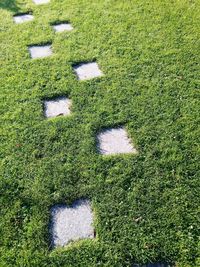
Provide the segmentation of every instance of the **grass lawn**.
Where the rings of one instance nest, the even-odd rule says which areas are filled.
[[[0,77],[0,109],[1,133],[0,150],[1,154],[0,203],[0,267],[95,267],[99,266],[116,267],[130,267],[133,263],[162,262],[174,263],[180,267],[196,267],[200,265],[199,219],[200,147],[200,115],[199,89],[200,35],[199,27],[200,15],[200,0],[125,0],[51,0],[48,4],[36,5],[30,0],[0,0]],[[81,198],[90,199],[95,216],[94,225],[96,233],[96,239],[86,239],[72,243],[63,248],[51,249],[49,232],[50,210],[53,205],[62,203],[68,205]],[[138,153],[113,156],[102,156],[97,151],[97,135],[101,130],[109,127],[114,128],[122,125],[127,129],[129,136],[137,149]],[[45,119],[43,111],[43,100],[64,96],[72,100],[71,115]],[[79,82],[72,67],[79,62],[97,62],[104,76],[90,80]],[[53,56],[41,59],[31,59],[27,47],[40,44],[52,44]],[[75,30],[56,34],[51,25],[60,21],[71,22]],[[13,22],[13,15],[31,11],[35,19],[18,25]]]

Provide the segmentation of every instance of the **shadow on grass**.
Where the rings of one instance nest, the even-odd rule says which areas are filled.
[[[18,12],[20,9],[17,3],[17,0],[0,0],[0,9],[6,9],[14,12]]]

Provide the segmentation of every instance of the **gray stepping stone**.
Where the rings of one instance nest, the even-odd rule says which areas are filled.
[[[74,70],[77,75],[78,79],[81,80],[87,80],[92,79],[97,77],[101,77],[103,74],[101,70],[99,68],[98,64],[94,62],[90,63],[86,63],[80,64],[76,66],[74,66]]]
[[[46,4],[50,2],[50,0],[33,0],[33,2],[37,5]]]
[[[54,25],[53,26],[53,27],[56,32],[60,32],[69,31],[73,30],[73,28],[71,24],[67,23],[62,23]]]
[[[30,45],[29,50],[31,57],[31,58],[35,59],[36,58],[42,58],[47,57],[53,54],[52,53],[51,45],[34,45],[36,46],[31,46]]]
[[[137,153],[137,151],[134,147],[129,138],[126,130],[122,127],[123,128],[115,128],[107,129],[102,132],[98,135],[99,151],[101,154],[106,155],[118,154],[133,153]]]
[[[44,101],[44,112],[46,117],[49,118],[60,116],[65,116],[70,114],[71,100],[65,97],[57,97],[57,98],[50,100],[48,100]]]
[[[30,14],[22,14],[20,15],[15,15],[13,18],[15,23],[19,24],[30,21],[34,19],[34,16]]]
[[[59,205],[55,205],[51,210],[51,229],[50,229],[52,237],[52,241],[53,247],[62,247],[68,244],[69,242],[89,238],[89,239],[94,238],[94,230],[92,225],[93,223],[93,215],[89,200],[78,200],[73,203],[72,206]]]

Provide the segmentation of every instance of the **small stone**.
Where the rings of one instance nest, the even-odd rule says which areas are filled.
[[[68,244],[69,242],[89,238],[89,239],[94,238],[94,230],[92,225],[93,223],[93,215],[89,200],[78,200],[73,203],[71,207],[64,205],[55,205],[51,210],[51,227],[50,232],[51,230],[52,243],[53,247],[62,247]]]
[[[71,105],[71,100],[65,97],[57,97],[57,98],[50,100],[48,100],[44,101],[44,112],[46,117],[49,118],[61,116],[65,116],[70,114],[72,112],[70,111]]]
[[[35,59],[36,58],[42,58],[47,57],[53,54],[52,53],[51,45],[37,45],[39,46],[35,45],[37,46],[31,46],[30,45],[29,50],[31,57],[31,58]]]
[[[50,2],[50,0],[33,0],[33,2],[37,5],[46,4]]]
[[[139,222],[143,219],[141,215],[140,217],[135,218],[134,220],[136,223]]]
[[[132,144],[124,127],[121,128],[117,128],[107,129],[102,132],[98,135],[99,149],[101,154],[106,155],[118,154],[133,153],[137,153],[137,151]]]
[[[19,24],[30,21],[34,19],[33,15],[29,14],[22,14],[20,15],[15,15],[13,18],[15,23]]]
[[[60,32],[69,31],[73,30],[73,28],[71,24],[67,23],[60,23],[62,24],[53,25],[53,27],[56,32]]]
[[[80,64],[74,67],[74,70],[77,75],[78,79],[81,80],[87,80],[92,79],[97,77],[101,77],[103,74],[101,70],[99,68],[97,63],[93,62],[91,63],[86,63]]]

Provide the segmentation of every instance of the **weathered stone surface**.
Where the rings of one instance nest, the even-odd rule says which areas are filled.
[[[31,57],[31,58],[35,59],[36,58],[42,58],[47,57],[53,54],[52,53],[51,45],[37,45],[39,46],[35,45],[37,46],[31,46],[30,45],[29,50]]]
[[[107,129],[98,134],[98,138],[99,152],[104,155],[120,154],[131,153],[137,153],[137,152],[132,143],[124,127],[120,128],[115,128]]]
[[[53,27],[56,32],[60,32],[69,31],[73,30],[73,28],[71,24],[67,23],[59,23],[61,24],[53,25]]]
[[[30,14],[22,14],[20,15],[15,15],[13,18],[15,23],[19,24],[30,21],[34,19],[34,16]]]
[[[33,0],[33,2],[37,5],[46,4],[50,2],[50,0]]]
[[[79,200],[74,202],[72,206],[60,205],[55,205],[51,210],[51,225],[50,230],[52,239],[52,243],[53,247],[65,246],[71,241],[76,241],[80,239],[90,238],[94,238],[94,230],[92,225],[93,223],[93,215],[89,200]]]
[[[92,79],[97,77],[101,77],[103,74],[101,70],[99,68],[97,63],[93,62],[91,63],[86,63],[80,64],[74,67],[74,70],[77,75],[78,79],[81,80],[87,80]]]
[[[57,98],[49,100],[45,100],[44,103],[44,112],[46,117],[49,118],[60,116],[65,116],[70,114],[72,112],[70,111],[71,105],[71,100],[65,97],[57,97]]]

